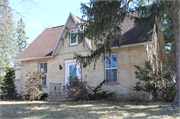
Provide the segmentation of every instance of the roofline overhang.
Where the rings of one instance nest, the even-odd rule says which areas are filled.
[[[50,56],[46,57],[35,57],[31,58],[19,59],[14,60],[14,62],[23,61],[33,60],[40,59],[45,59],[55,57],[53,56]]]
[[[137,46],[141,45],[150,44],[153,42],[151,41],[147,42],[145,42],[133,44],[123,45],[119,46],[121,47],[115,46],[117,47],[111,47],[111,49],[114,49],[127,47]]]
[[[137,46],[141,45],[150,44],[153,42],[151,40],[150,42],[146,42],[133,44],[123,45],[119,47],[118,46],[114,47],[111,47],[111,49],[114,49],[128,47]],[[17,59],[13,62],[24,61],[32,60],[41,59],[45,59],[55,57],[53,56],[50,56],[46,57],[41,57],[31,58],[21,59]]]
[[[57,48],[59,43],[64,31],[69,19],[71,15],[70,13],[66,22],[60,35],[57,42],[52,54],[53,57],[55,54],[55,52]]]

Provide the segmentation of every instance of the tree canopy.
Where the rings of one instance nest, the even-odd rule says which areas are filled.
[[[121,46],[120,45],[122,41],[121,30],[120,25],[123,21],[127,15],[127,13],[129,10],[129,3],[133,0],[122,0],[118,1],[90,1],[87,5],[86,3],[82,4],[81,5],[81,9],[83,14],[82,18],[83,22],[79,24],[81,29],[83,29],[82,32],[77,32],[79,44],[80,43],[86,38],[90,39],[93,44],[95,49],[91,51],[91,54],[87,56],[83,56],[78,54],[75,54],[75,58],[80,61],[83,65],[83,67],[87,67],[86,66],[91,64],[91,62],[94,62],[94,68],[95,66],[97,61],[101,56],[104,60],[105,58],[105,53],[111,53],[111,47],[114,42],[116,42],[117,46]]]
[[[130,11],[132,6],[129,4],[132,2],[136,3],[138,2],[134,0],[102,1],[98,0],[96,1],[92,0],[87,4],[81,4],[81,8],[83,15],[82,17],[83,23],[79,23],[80,27],[82,31],[77,32],[79,44],[86,38],[90,39],[92,43],[94,43],[95,48],[91,51],[91,55],[83,56],[79,54],[75,54],[74,58],[83,64],[83,67],[85,67],[93,62],[94,62],[94,66],[101,56],[105,60],[105,53],[111,54],[111,47],[114,42],[116,42],[117,46],[120,46],[122,42],[121,29],[120,25],[127,16]],[[174,1],[169,1],[151,0],[152,4],[143,5],[145,3],[138,3],[136,8],[140,16],[135,17],[135,23],[137,26],[142,25],[146,26],[146,27],[154,25],[155,21],[154,20],[156,17],[156,23],[163,23],[163,27],[165,38],[166,45],[171,45],[171,49],[173,49],[175,43],[176,55],[176,66],[177,78],[179,79],[180,72],[179,65],[179,50],[180,48],[178,40],[178,33],[179,29],[178,14],[179,6],[180,2],[173,0]],[[175,100],[173,104],[175,106],[179,106],[179,80],[177,86],[177,91]],[[157,25],[157,30],[162,30]],[[174,34],[174,41],[172,38]],[[147,23],[148,20],[148,25]]]
[[[28,44],[27,41],[28,37],[26,36],[25,29],[25,23],[24,23],[22,18],[18,21],[17,25],[17,29],[14,20],[13,22],[14,13],[13,9],[9,6],[9,1],[7,0],[0,0],[0,37],[0,72],[0,76],[4,71],[5,73],[5,68],[8,67],[13,64],[13,61],[17,56],[19,54],[25,49]]]
[[[14,58],[16,53],[15,46],[16,41],[15,37],[15,33],[14,31],[16,30],[14,24],[12,16],[13,14],[12,15],[12,10],[9,6],[9,4],[7,0],[0,0],[0,27],[1,25],[0,30],[0,60],[1,58],[0,63],[0,74],[5,71],[5,67],[7,67],[13,59]]]

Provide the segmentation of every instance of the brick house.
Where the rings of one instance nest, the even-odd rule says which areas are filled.
[[[135,70],[134,65],[144,66],[145,61],[150,61],[154,68],[162,66],[162,60],[165,56],[165,47],[164,42],[163,35],[161,31],[156,32],[156,27],[149,29],[142,27],[135,33],[134,21],[126,18],[122,24],[122,33],[123,41],[122,46],[118,47],[114,45],[112,48],[112,52],[111,56],[106,55],[106,60],[104,61],[101,59],[97,62],[95,71],[93,69],[94,65],[88,66],[85,68],[80,68],[80,64],[76,65],[76,61],[73,57],[74,53],[85,55],[90,54],[90,50],[94,50],[91,40],[84,39],[83,43],[79,44],[77,39],[65,38],[66,31],[71,33],[76,32],[80,29],[77,24],[82,21],[78,17],[71,13],[70,13],[65,25],[50,28],[46,28],[14,61],[21,65],[15,72],[17,76],[16,80],[20,81],[20,85],[18,85],[21,91],[23,84],[27,81],[28,77],[26,77],[27,69],[35,71],[42,70],[46,71],[45,77],[43,80],[43,92],[50,94],[55,94],[62,93],[61,90],[62,86],[66,84],[72,77],[77,77],[83,80],[87,74],[86,82],[91,86],[95,86],[101,82],[102,80],[107,79],[108,83],[104,84],[102,88],[110,91],[114,91],[118,94],[128,95],[128,94],[133,92],[133,87],[137,81],[134,74]],[[161,24],[158,25],[161,27]]]

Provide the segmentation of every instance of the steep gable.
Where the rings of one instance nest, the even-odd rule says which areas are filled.
[[[78,23],[82,22],[78,17],[71,13],[70,13],[65,25],[63,29],[59,38],[55,47],[52,55],[54,56],[58,54],[60,50],[62,45],[64,45],[65,42],[69,42],[69,38],[65,38],[65,36],[66,32],[70,32],[71,29],[77,29],[79,33],[80,31],[81,33],[81,30],[79,26],[78,27]],[[84,41],[84,42],[88,49],[90,49],[91,45],[91,41],[85,38]],[[66,50],[70,50],[70,49],[73,50],[78,49],[74,48],[74,49],[71,48]],[[61,51],[63,52],[65,53],[65,51]],[[67,44],[66,47],[68,47]],[[69,52],[69,51],[66,52],[66,53]]]
[[[30,45],[15,59],[18,60],[26,60],[40,58],[53,57],[59,53],[59,52],[63,53],[67,53],[75,51],[79,52],[80,50],[77,49],[81,49],[81,51],[86,50],[94,50],[96,49],[92,41],[87,38],[85,38],[83,42],[84,42],[85,47],[82,47],[82,44],[77,44],[78,47],[74,48],[67,45],[69,41],[69,38],[65,38],[65,36],[66,32],[70,32],[70,30],[74,28],[78,30],[80,32],[83,30],[79,27],[78,23],[83,22],[81,19],[74,15],[75,14],[70,13],[65,25],[63,26],[48,28],[46,28]],[[134,21],[128,18],[127,17],[121,25],[122,42],[121,46],[127,46],[142,43],[152,42],[153,28],[145,29],[147,28],[142,27],[137,30],[136,31],[136,27],[134,25]],[[118,43],[114,42],[114,45],[113,43],[112,47],[116,47]],[[66,47],[68,48],[63,50],[62,51],[61,46]],[[66,46],[63,45],[66,44]]]

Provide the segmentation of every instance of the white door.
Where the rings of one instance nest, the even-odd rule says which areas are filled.
[[[80,65],[78,62],[76,65],[76,60],[68,60],[66,61],[65,62],[65,85],[70,82],[71,84],[73,82],[75,78],[81,79],[81,72]]]
[[[75,78],[77,78],[77,70],[76,63],[69,63],[68,66],[68,78],[70,83],[72,84],[73,83]]]

